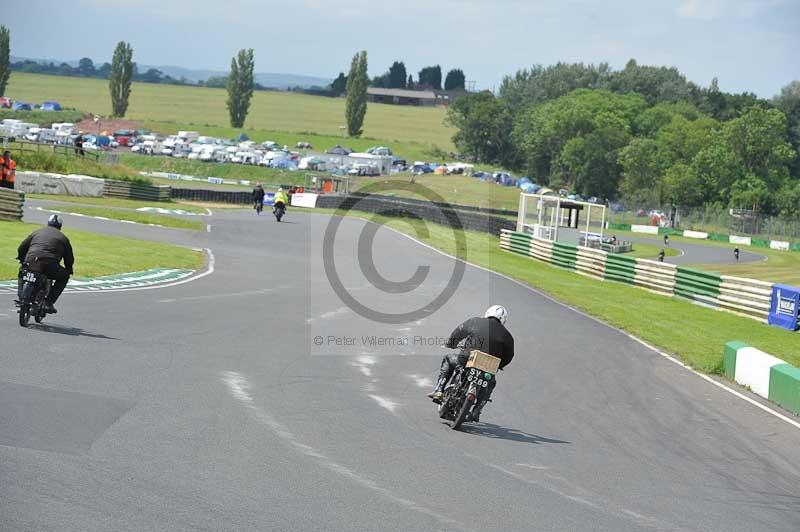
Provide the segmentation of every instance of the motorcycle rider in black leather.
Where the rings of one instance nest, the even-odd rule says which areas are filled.
[[[254,207],[256,207],[263,202],[265,196],[265,192],[261,183],[256,183],[256,184],[252,192],[252,198],[254,203]]]
[[[30,265],[31,269],[35,268],[46,276],[53,284],[46,301],[46,312],[53,314],[57,312],[54,305],[65,288],[73,272],[74,258],[72,247],[68,237],[61,232],[62,218],[56,214],[49,216],[47,226],[35,231],[19,244],[17,258],[21,264],[18,280],[18,301],[22,300],[22,289],[24,284],[22,280],[22,274],[25,264]],[[64,268],[59,264],[63,258]]]
[[[437,403],[441,402],[443,389],[457,366],[464,366],[468,360],[471,350],[478,350],[501,359],[500,369],[506,367],[512,360],[514,356],[514,338],[504,326],[508,314],[505,308],[496,304],[486,311],[483,318],[478,317],[470,318],[455,329],[448,339],[445,346],[454,350],[463,339],[464,345],[459,352],[446,355],[442,360],[439,377],[435,389],[427,396]],[[497,382],[493,378],[487,390],[486,398],[473,409],[472,421],[478,421],[481,410],[490,397]]]

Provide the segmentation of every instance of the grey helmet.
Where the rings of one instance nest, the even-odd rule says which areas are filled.
[[[54,227],[60,230],[61,229],[63,224],[63,220],[61,216],[57,214],[53,214],[48,218],[47,225],[53,227]]]

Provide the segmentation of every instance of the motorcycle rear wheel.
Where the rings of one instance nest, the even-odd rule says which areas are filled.
[[[454,430],[458,430],[466,419],[468,415],[475,403],[475,399],[470,399],[468,395],[464,400],[460,410],[453,423],[451,427]]]
[[[28,303],[24,303],[20,306],[19,313],[19,325],[23,327],[27,327],[30,319],[30,306]]]

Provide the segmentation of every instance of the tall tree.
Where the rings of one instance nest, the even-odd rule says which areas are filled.
[[[93,61],[89,58],[85,57],[80,59],[78,66],[78,73],[82,76],[90,77],[96,75],[96,70]]]
[[[460,69],[451,69],[447,74],[444,85],[444,89],[449,91],[450,90],[465,89],[465,76],[464,72]]]
[[[403,62],[394,61],[389,70],[389,75],[388,84],[389,88],[406,88],[406,68]]]
[[[120,41],[117,46],[113,55],[112,64],[109,79],[109,87],[111,95],[112,105],[112,114],[116,117],[124,117],[128,107],[128,103],[134,66],[132,59],[132,55],[133,51],[129,43]]]
[[[367,89],[369,84],[369,80],[367,72],[367,51],[362,51],[354,55],[347,80],[346,117],[348,131],[348,135],[352,137],[357,137],[361,135],[363,131],[363,124],[367,109]]]
[[[441,67],[438,65],[425,67],[418,73],[418,85],[423,88],[437,90],[441,90],[442,76]]]
[[[409,73],[406,85],[406,88],[410,89],[414,89],[415,87],[414,81],[413,80],[413,76],[410,74]]]
[[[11,72],[10,57],[10,31],[4,26],[0,26],[0,95],[4,95]]]
[[[335,96],[339,96],[346,91],[347,79],[343,72],[340,72],[338,77],[331,83],[330,88],[331,93]]]
[[[249,108],[254,88],[254,79],[253,75],[254,65],[254,54],[253,49],[243,49],[238,52],[237,56],[233,57],[231,63],[231,70],[228,79],[227,85],[228,97],[226,105],[229,113],[231,126],[235,128],[239,128],[243,127]]]

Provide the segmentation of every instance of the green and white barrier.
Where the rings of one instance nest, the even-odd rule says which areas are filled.
[[[780,405],[796,414],[800,414],[800,370],[784,361],[738,341],[732,341],[725,344],[723,365],[725,375],[740,384],[748,387],[755,393]]]
[[[500,234],[500,247],[504,250],[540,260],[596,279],[620,282],[633,285],[668,296],[677,295],[702,305],[735,313],[765,322],[769,313],[773,284],[757,280],[720,275],[673,264],[614,254],[591,248],[579,247],[538,238],[526,233],[504,230]]]

